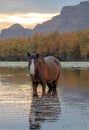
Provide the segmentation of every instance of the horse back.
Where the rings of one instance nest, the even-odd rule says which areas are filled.
[[[49,57],[45,57],[44,59],[48,67],[50,67],[55,64],[57,66],[59,67],[57,68],[61,68],[61,67],[60,63],[58,59],[52,56],[47,56]]]
[[[59,75],[60,75],[61,66],[59,60],[52,56],[49,56],[44,58],[46,64],[47,76],[48,81],[49,80],[53,80],[57,78],[58,76]]]

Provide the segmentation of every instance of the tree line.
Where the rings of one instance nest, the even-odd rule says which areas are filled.
[[[61,61],[89,61],[89,30],[83,30],[85,31],[69,32],[61,34],[57,32],[50,32],[50,33],[45,35],[41,33],[35,33],[33,37],[30,38],[28,37],[14,38],[10,39],[0,40],[0,60],[12,60],[16,61],[27,60],[27,52],[34,53],[32,52],[36,52],[40,53],[41,56],[46,56],[51,55],[56,57]]]

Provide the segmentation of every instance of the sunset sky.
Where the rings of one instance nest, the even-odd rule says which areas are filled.
[[[16,23],[18,23],[25,27],[26,28],[32,28],[39,23],[41,23],[50,19],[54,16],[60,14],[60,12],[62,8],[63,7],[69,5],[75,5],[80,3],[80,1],[85,1],[83,0],[0,0],[0,30],[6,28],[7,28]]]

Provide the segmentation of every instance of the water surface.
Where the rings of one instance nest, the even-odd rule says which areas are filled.
[[[69,70],[71,69],[66,69],[62,70],[62,73],[60,78],[59,81],[57,89],[57,95],[51,96],[46,96],[48,95],[43,96],[41,92],[41,86],[38,87],[38,95],[37,97],[33,97],[31,83],[31,79],[30,81],[28,70],[25,68],[6,68],[0,67],[0,130],[34,130],[32,129],[39,130],[80,130],[78,129],[85,130],[89,130],[89,69],[75,69]]]

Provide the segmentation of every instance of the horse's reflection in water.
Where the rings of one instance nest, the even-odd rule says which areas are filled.
[[[61,112],[61,110],[59,100],[58,95],[56,92],[55,95],[52,95],[48,94],[50,95],[33,96],[33,100],[32,101],[30,114],[29,121],[29,129],[31,130],[33,129],[40,130],[41,126],[41,123],[46,122],[50,122],[57,121],[59,119],[59,115]]]

